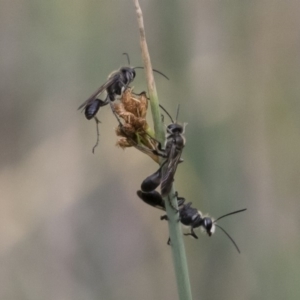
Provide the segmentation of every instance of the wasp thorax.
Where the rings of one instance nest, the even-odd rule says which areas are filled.
[[[174,138],[172,140],[177,146],[178,147],[182,147],[182,149],[185,145],[185,139],[182,135],[178,135],[174,137],[171,135],[170,137]]]

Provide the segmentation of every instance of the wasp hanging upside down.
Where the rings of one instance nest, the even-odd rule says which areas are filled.
[[[220,228],[232,242],[239,253],[241,253],[237,245],[230,235],[219,225],[216,222],[221,219],[230,215],[245,211],[245,209],[238,210],[224,215],[220,217],[215,220],[208,216],[204,216],[200,211],[193,207],[191,202],[184,204],[186,198],[178,197],[177,192],[176,194],[179,210],[179,221],[184,225],[190,227],[190,232],[183,235],[191,236],[196,239],[198,239],[198,237],[193,229],[199,228],[203,229],[210,237],[215,231],[215,227]],[[137,194],[139,198],[149,205],[155,207],[164,211],[166,210],[165,203],[161,196],[157,191],[153,191],[148,193],[143,192],[139,190]],[[167,215],[161,216],[161,220],[168,220]],[[167,243],[170,244],[170,238]]]

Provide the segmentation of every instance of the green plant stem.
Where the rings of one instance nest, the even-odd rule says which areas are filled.
[[[169,200],[170,200],[173,206],[177,208],[177,199],[175,196],[175,190],[173,184],[170,194],[164,198],[166,205],[171,243],[171,247],[175,272],[177,283],[179,298],[181,300],[192,300],[191,290],[188,271],[185,249],[183,241],[183,236],[179,220],[179,216],[171,206],[170,207]],[[142,12],[138,0],[133,0],[135,5],[140,34],[140,43],[145,70],[151,106],[151,109],[155,132],[156,139],[163,144],[165,139],[165,132],[161,117],[158,98],[154,79],[150,57],[146,41]]]
[[[145,70],[146,78],[150,100],[150,103],[156,139],[163,144],[164,143],[165,135],[160,113],[159,104],[156,87],[154,79],[150,57],[146,41],[144,26],[143,17],[141,9],[138,0],[134,0],[139,28],[140,36],[140,43],[143,61]]]
[[[192,297],[190,283],[188,269],[183,237],[182,229],[179,221],[179,217],[178,213],[174,213],[174,208],[171,207],[169,203],[169,199],[171,200],[172,206],[178,209],[177,200],[175,193],[174,183],[170,193],[164,200],[166,205],[166,210],[169,221],[169,232],[171,241],[171,245],[174,265],[176,276],[178,292],[180,300],[192,300]]]

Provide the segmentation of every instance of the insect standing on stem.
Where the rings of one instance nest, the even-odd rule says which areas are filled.
[[[97,113],[100,107],[110,104],[112,111],[120,124],[120,121],[113,108],[112,103],[116,98],[117,96],[121,96],[122,94],[134,79],[136,75],[135,69],[143,69],[143,67],[129,67],[121,67],[120,69],[113,72],[109,75],[107,81],[96,90],[85,102],[80,105],[78,109],[82,109],[85,111],[85,115],[88,120],[94,118],[96,122],[97,130],[97,140],[96,144],[93,149],[93,152],[99,141],[99,136],[98,125],[100,122],[96,116]],[[99,98],[105,91],[107,94],[104,100]],[[153,69],[153,71],[158,73],[167,78],[164,74],[157,70]],[[123,53],[123,55],[127,55],[128,63],[130,66],[130,61],[128,53]]]
[[[192,236],[193,238],[198,239],[198,237],[193,229],[200,228],[204,231],[210,236],[215,232],[216,227],[220,228],[231,241],[239,253],[241,253],[237,245],[231,236],[219,225],[216,222],[221,219],[228,216],[245,211],[247,209],[236,210],[238,211],[231,212],[220,217],[215,220],[208,216],[203,216],[201,212],[195,208],[191,207],[192,203],[191,202],[184,204],[186,198],[178,197],[177,192],[176,194],[179,210],[179,221],[184,225],[190,227],[190,232],[183,234],[187,236]],[[147,193],[140,191],[136,191],[139,198],[149,205],[165,211],[165,203],[160,194],[156,191],[154,191]],[[161,220],[168,220],[167,215],[161,216]],[[170,238],[167,243],[170,244]]]
[[[179,104],[178,106],[176,119],[175,123],[171,117],[172,123],[168,125],[166,130],[167,132],[165,145],[165,149],[161,149],[161,146],[159,145],[156,151],[157,155],[164,157],[165,159],[161,165],[158,170],[149,176],[142,182],[141,187],[142,191],[146,192],[150,192],[156,189],[161,184],[161,193],[162,197],[168,196],[171,190],[172,185],[178,164],[182,161],[181,156],[183,149],[185,145],[185,139],[183,135],[185,130],[186,122],[183,126],[177,123],[177,121],[179,110]],[[175,209],[171,203],[170,201],[171,206]]]

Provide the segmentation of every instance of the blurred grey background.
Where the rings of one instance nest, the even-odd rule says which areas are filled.
[[[149,158],[133,149],[122,150],[115,147],[114,129],[117,124],[108,107],[100,110],[100,143],[94,156],[91,151],[96,139],[95,123],[87,120],[76,108],[104,82],[108,74],[127,62],[122,52],[129,52],[132,65],[142,66],[136,17],[132,1],[78,1],[1,0],[0,7],[1,168],[0,173],[0,299],[60,300],[93,299],[178,299],[170,249],[166,244],[168,236],[167,224],[159,221],[161,212],[143,204],[135,194],[142,180],[158,168]],[[168,75],[171,81],[155,74],[160,101],[174,117],[179,102],[181,106],[179,120],[188,123],[186,130],[187,143],[183,154],[184,162],[176,172],[176,189],[203,212],[215,217],[245,207],[249,211],[221,220],[220,224],[231,234],[241,249],[240,256],[222,232],[217,230],[212,238],[202,234],[198,240],[185,239],[194,299],[300,299],[299,185],[300,169],[300,93],[299,84],[300,66],[300,1],[267,0],[263,1],[200,1],[142,0],[148,44],[154,67]],[[136,70],[135,91],[146,90],[143,70]]]

